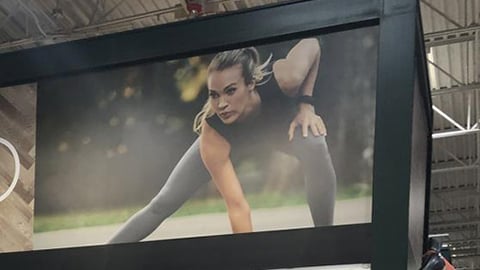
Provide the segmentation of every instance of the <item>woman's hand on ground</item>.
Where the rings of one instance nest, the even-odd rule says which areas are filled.
[[[299,110],[297,114],[290,124],[288,133],[289,137],[289,141],[293,140],[295,129],[300,125],[302,129],[302,136],[307,138],[308,134],[308,130],[310,129],[313,135],[318,137],[319,136],[326,136],[326,128],[322,118],[316,114],[313,106],[309,104],[300,103],[299,106]]]

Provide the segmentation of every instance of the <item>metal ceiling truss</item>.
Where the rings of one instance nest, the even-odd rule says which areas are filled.
[[[440,240],[450,248],[456,269],[472,270],[480,268],[480,161],[478,155],[480,151],[480,106],[480,36],[480,20],[476,0],[458,0],[454,1],[436,0],[421,0],[421,7],[430,17],[424,16],[424,23],[430,23],[429,27],[430,31],[424,34],[425,47],[430,54],[428,62],[431,78],[433,106],[434,114],[433,154],[430,211],[430,233],[441,234]],[[462,70],[458,70],[458,63],[462,63]],[[426,17],[431,21],[426,21]]]
[[[469,41],[473,41],[479,36],[480,26],[470,26],[468,27],[461,27],[454,29],[435,32],[425,34],[424,37],[425,44],[427,48],[452,44]]]
[[[472,98],[470,93],[468,96],[467,115],[466,124],[460,124],[459,121],[454,120],[454,119],[441,109],[434,105],[433,104],[433,109],[435,113],[436,113],[452,125],[451,129],[447,131],[436,132],[432,135],[433,139],[437,139],[451,137],[471,134],[478,133],[480,130],[478,120],[480,119],[475,119],[475,123],[472,122],[472,113],[471,115],[472,107]]]
[[[0,44],[0,50],[7,50],[12,48],[29,46],[37,43],[41,44],[79,39],[99,35],[99,33],[110,33],[124,30],[128,30],[133,28],[132,24],[144,20],[154,18],[159,24],[164,22],[159,20],[162,15],[173,13],[182,14],[183,18],[177,17],[179,20],[187,17],[184,7],[180,5],[137,14],[116,19],[106,20],[110,14],[119,8],[125,1],[121,0],[112,7],[104,12],[100,11],[100,6],[105,6],[105,0],[97,0],[96,6],[89,18],[87,25],[79,25],[71,27],[62,27],[58,26],[56,30],[52,31],[45,30],[39,21],[37,13],[41,8],[35,9],[37,12],[33,12],[31,6],[33,2],[18,1],[18,6],[26,12],[27,18],[34,21],[37,28],[41,35],[31,33],[25,33],[25,37],[21,38],[14,38]],[[53,15],[46,15],[41,17],[49,18],[52,16],[67,17],[59,5],[57,0],[57,6],[52,13]],[[0,25],[0,30],[12,18],[6,17]]]
[[[17,12],[23,12],[26,18],[25,27],[29,25],[28,21],[33,21],[37,31],[25,33],[24,37],[15,37],[15,35],[7,41],[0,43],[0,50],[5,51],[22,47],[29,47],[33,45],[42,45],[96,36],[100,34],[110,33],[171,22],[185,19],[195,16],[188,13],[184,0],[164,2],[161,7],[148,11],[141,1],[135,1],[133,5],[138,6],[143,6],[143,8],[133,8],[132,1],[121,0],[117,1],[109,0],[96,0],[93,7],[90,7],[90,13],[84,10],[76,12],[75,16],[82,17],[85,23],[79,23],[78,19],[74,20],[65,12],[70,7],[66,7],[65,0],[61,1],[57,0],[55,7],[51,10],[40,2],[21,0],[16,2],[15,8],[11,7],[7,14],[0,22],[0,29],[4,28],[4,26],[14,18]],[[240,8],[247,8],[261,4],[281,2],[285,2],[285,0],[256,1],[255,5],[249,3],[249,1],[217,0],[207,0],[208,4],[212,7],[211,12],[236,10]],[[127,6],[132,10],[133,15],[128,15],[117,18],[111,18],[112,14],[121,8]],[[92,1],[78,1],[77,6],[79,10],[81,5],[86,6],[90,5]],[[57,23],[61,21],[71,23],[63,24]],[[171,6],[170,2],[177,2]],[[158,7],[154,0],[152,3]],[[51,27],[45,27],[46,24]],[[137,12],[140,10],[144,12]],[[109,6],[108,10],[105,9]]]

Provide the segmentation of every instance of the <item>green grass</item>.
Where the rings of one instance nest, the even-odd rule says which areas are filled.
[[[91,212],[79,212],[53,215],[35,216],[34,225],[34,233],[58,230],[92,226],[106,225],[124,222],[132,215],[144,206],[141,206],[109,210],[99,210]],[[260,194],[247,196],[251,209],[260,208],[269,208],[287,205],[295,205],[306,204],[305,199],[303,194],[282,195],[278,194]],[[193,200],[189,201],[173,215],[175,217],[199,214],[221,212],[225,211],[224,201],[220,198],[211,198],[213,199]]]
[[[34,233],[82,227],[105,225],[120,223],[125,221],[143,206],[137,206],[127,208],[108,210],[100,210],[88,212],[79,212],[53,215],[35,216],[34,223]],[[247,199],[252,209],[263,208],[271,208],[285,206],[301,205],[306,204],[305,194],[301,193],[284,194],[272,193],[263,193],[261,194],[248,195]],[[220,198],[190,200],[172,216],[176,217],[207,213],[225,212],[224,201]],[[372,192],[364,187],[359,186],[348,189],[340,190],[337,195],[337,200],[349,199],[353,198],[369,196]]]
[[[134,213],[140,209],[140,207],[132,207],[128,208],[111,210],[100,210],[92,212],[80,212],[50,215],[35,216],[34,221],[34,231],[35,233],[65,229],[103,225],[118,223],[124,221]]]
[[[359,183],[348,187],[346,188],[341,188],[337,191],[336,200],[342,200],[358,198],[363,197],[372,196],[372,190],[371,185],[363,183]]]

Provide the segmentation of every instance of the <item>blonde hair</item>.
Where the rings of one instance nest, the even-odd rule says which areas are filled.
[[[267,76],[271,75],[272,71],[267,70],[271,60],[272,54],[264,63],[260,64],[260,58],[257,50],[253,46],[245,48],[221,52],[215,55],[208,67],[208,72],[209,74],[214,71],[222,71],[233,66],[240,64],[242,68],[242,74],[246,84],[254,83],[257,85],[261,85],[265,83],[270,79]],[[196,116],[194,120],[193,129],[197,134],[201,133],[203,125],[206,119],[214,115],[214,112],[211,106],[209,97],[200,112]]]

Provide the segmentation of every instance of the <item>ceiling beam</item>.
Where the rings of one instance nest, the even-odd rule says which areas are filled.
[[[459,227],[473,225],[480,225],[480,218],[474,218],[476,219],[471,219],[467,221],[466,221],[462,219],[450,220],[438,222],[431,222],[430,225],[432,227]]]
[[[434,193],[458,193],[469,192],[473,192],[477,193],[480,192],[480,190],[477,190],[478,186],[477,182],[473,182],[468,184],[463,183],[460,185],[455,186],[447,185],[442,187],[434,186],[432,187],[431,191]]]
[[[473,41],[475,39],[476,31],[480,30],[480,25],[475,25],[473,26],[465,27],[435,32],[425,33],[424,38],[425,45],[427,48],[432,47],[452,44],[469,41]]]
[[[465,166],[474,165],[478,163],[477,158],[476,156],[472,157],[473,156],[463,155],[457,154],[455,158],[449,155],[448,157],[443,157],[442,159],[438,158],[436,160],[432,161],[432,169],[440,169],[461,166]],[[438,147],[432,151],[438,155],[439,155],[438,152],[445,149]],[[453,131],[451,130],[442,130],[445,131]],[[436,130],[439,131],[441,130]]]
[[[467,166],[460,166],[445,168],[438,169],[434,169],[432,170],[432,174],[443,173],[457,171],[471,170],[475,170],[479,168],[480,168],[480,166],[478,165],[469,165]]]
[[[471,238],[469,239],[450,239],[442,241],[442,243],[446,243],[454,245],[457,244],[464,244],[470,242],[480,243],[480,238]]]
[[[430,210],[430,214],[445,215],[452,215],[456,214],[465,213],[469,214],[473,212],[475,212],[476,214],[477,209],[475,206],[471,205],[467,205],[463,208],[456,207],[452,208],[447,208],[439,209],[441,208]]]
[[[448,228],[440,227],[432,227],[432,225],[429,229],[429,233],[431,234],[446,233],[452,234],[453,233],[457,233],[462,234],[466,232],[475,233],[477,232],[477,226],[471,225],[472,226],[462,227],[452,227]]]
[[[41,38],[37,37],[29,37],[15,40],[11,40],[0,44],[0,50],[2,50],[18,46],[25,46],[33,44],[37,42],[41,42],[49,40],[53,40],[62,41],[83,38],[96,35],[100,30],[108,32],[113,32],[120,27],[130,24],[133,22],[174,12],[179,10],[183,10],[183,6],[179,5],[159,10],[151,11],[121,18],[85,26],[76,27],[65,32],[60,32],[48,33],[46,37]]]
[[[460,93],[473,91],[480,90],[480,83],[472,83],[464,85],[448,87],[448,88],[433,89],[431,90],[431,94],[433,97],[448,94]]]

